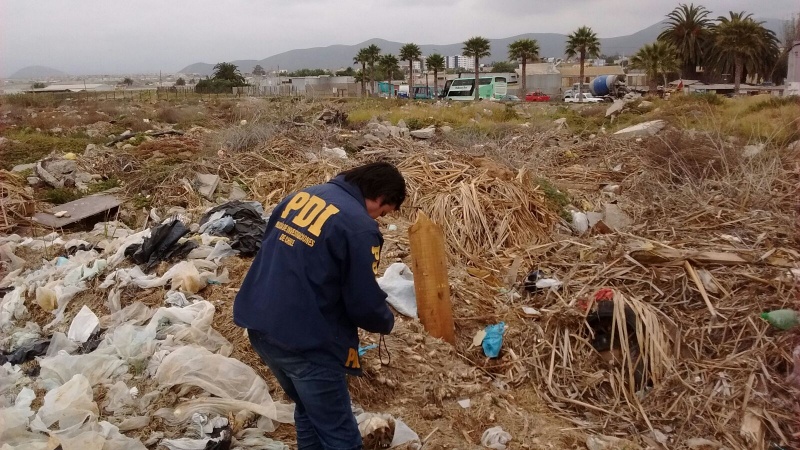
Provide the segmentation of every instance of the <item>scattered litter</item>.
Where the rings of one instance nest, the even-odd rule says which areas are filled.
[[[126,248],[125,254],[138,264],[144,264],[144,272],[150,272],[159,262],[185,258],[193,248],[197,246],[196,242],[187,240],[180,244],[178,243],[182,237],[189,233],[189,229],[177,218],[167,223],[156,226],[150,229],[150,236],[145,238],[141,244],[132,244]]]
[[[99,319],[91,310],[88,306],[84,305],[73,320],[67,333],[67,337],[72,340],[79,343],[85,343],[99,325]]]
[[[499,355],[502,345],[503,339],[503,335],[505,331],[505,326],[504,322],[492,325],[488,325],[485,330],[486,334],[482,341],[482,347],[486,356],[490,358],[495,358]]]
[[[512,437],[508,432],[504,431],[502,427],[497,426],[487,429],[483,434],[481,438],[481,445],[484,447],[491,448],[497,450],[504,450],[507,448],[507,444],[511,441]]]
[[[781,309],[762,313],[760,317],[770,323],[772,326],[781,330],[788,330],[798,325],[799,320],[797,311],[789,309]]]
[[[263,208],[261,204],[257,202],[244,202],[236,200],[228,202],[213,208],[204,214],[199,223],[201,227],[207,222],[218,212],[223,211],[223,217],[228,216],[234,220],[235,224],[232,230],[227,231],[223,234],[231,239],[230,246],[244,256],[252,256],[260,249],[262,236],[266,228],[266,222],[263,217]]]
[[[572,227],[575,232],[579,235],[583,234],[589,230],[589,221],[587,216],[584,212],[578,211],[572,211]]]
[[[371,344],[363,347],[359,347],[358,351],[358,355],[361,356],[365,355],[367,351],[377,348],[378,348],[378,344]]]
[[[389,224],[387,228],[389,232],[390,231],[397,231],[398,228],[397,225],[393,224]]]
[[[329,148],[324,146],[321,151],[322,155],[330,157],[344,159],[348,159],[347,153],[343,148],[339,147]]]
[[[458,403],[461,407],[465,409],[470,408],[471,404],[471,400],[469,399],[461,399],[463,400],[459,400]]]
[[[387,302],[395,308],[400,313],[408,317],[417,318],[417,311],[416,296],[414,286],[413,275],[410,268],[405,263],[394,263],[386,269],[383,276],[377,279],[379,286],[387,295]]]
[[[212,174],[196,174],[195,179],[195,186],[198,191],[200,195],[209,200],[213,200],[214,194],[218,186],[220,181],[219,176]]]
[[[486,329],[481,329],[476,332],[476,333],[474,337],[473,336],[472,346],[475,347],[481,346],[484,340],[487,335],[487,333]]]
[[[524,313],[531,316],[540,316],[541,312],[540,311],[536,309],[531,307],[524,306],[522,307],[523,313]]]

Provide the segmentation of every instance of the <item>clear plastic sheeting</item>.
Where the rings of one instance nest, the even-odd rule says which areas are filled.
[[[75,355],[62,354],[51,357],[46,357],[40,360],[40,380],[45,388],[61,385],[70,380],[75,376],[79,375],[88,380],[91,387],[128,372],[128,366],[124,361],[115,356],[95,354]]]
[[[92,389],[89,379],[81,374],[75,374],[66,383],[50,391],[45,395],[43,404],[30,424],[31,430],[47,433],[51,431],[59,431],[63,433],[77,432],[84,423],[90,421],[96,421],[100,411],[93,399]],[[55,425],[59,426],[57,430],[50,429]]]
[[[195,413],[225,415],[237,413],[243,411],[250,411],[263,417],[259,419],[258,424],[259,428],[267,432],[273,432],[276,428],[274,421],[282,423],[293,423],[294,404],[288,405],[280,403],[274,403],[267,405],[238,400],[213,397],[207,397],[187,401],[178,405],[174,408],[162,408],[154,414],[163,419],[169,424],[175,426],[188,422]]]
[[[258,450],[289,450],[288,446],[280,441],[276,441],[264,435],[264,431],[256,428],[249,428],[244,430],[238,435],[236,437],[236,448]]]
[[[148,329],[153,330],[159,335],[172,335],[175,341],[187,344],[196,344],[221,355],[228,356],[232,353],[232,345],[228,340],[212,327],[215,308],[210,302],[203,300],[183,308],[177,307],[163,307],[158,309],[147,326]]]
[[[101,289],[105,289],[115,286],[118,288],[122,288],[132,284],[143,289],[147,289],[164,286],[171,281],[173,290],[180,288],[184,291],[194,293],[205,287],[206,280],[202,278],[197,266],[191,261],[182,261],[172,267],[163,275],[159,277],[153,274],[145,274],[139,267],[125,268],[119,269],[109,274],[100,286]],[[212,263],[213,270],[218,267]]]
[[[221,415],[245,409],[279,422],[289,423],[293,422],[293,406],[276,403],[271,398],[267,384],[253,369],[240,361],[210,352],[203,348],[187,346],[176,349],[163,359],[154,377],[161,387],[167,388],[178,385],[196,386],[220,398],[209,398],[189,402],[190,406],[180,406],[172,412],[177,420],[184,420],[196,412],[208,412],[201,409],[189,412],[191,405],[212,408],[217,408],[213,412]]]
[[[14,290],[6,294],[0,301],[0,331],[8,331],[12,325],[13,320],[22,318],[27,313],[27,309],[24,304],[25,296],[24,298],[25,287],[16,287]]]
[[[33,433],[28,430],[28,426],[30,419],[35,413],[31,408],[31,404],[35,397],[34,391],[28,388],[24,388],[19,392],[13,405],[5,408],[0,407],[0,448],[4,450],[45,450],[48,440],[46,436],[37,433]]]
[[[62,352],[69,354],[73,353],[79,348],[79,344],[70,339],[63,333],[59,332],[54,332],[51,338],[50,344],[44,357],[52,357]]]
[[[34,322],[27,322],[24,328],[20,328],[16,330],[7,337],[3,337],[0,341],[0,350],[10,353],[28,344],[41,338],[41,328]]]
[[[109,315],[103,316],[100,320],[100,327],[104,329],[111,329],[121,324],[129,322],[135,325],[141,325],[150,319],[156,311],[138,301],[137,301]]]
[[[9,363],[0,366],[0,407],[3,407],[7,405],[6,398],[7,393],[15,390],[18,384],[24,376],[24,374],[18,366],[13,366]]]
[[[107,332],[105,338],[98,347],[92,354],[95,355],[108,355],[115,356],[123,360],[129,364],[132,364],[149,359],[156,349],[157,343],[155,340],[156,334],[154,329],[141,326],[136,326],[130,323],[125,323],[111,331]]]

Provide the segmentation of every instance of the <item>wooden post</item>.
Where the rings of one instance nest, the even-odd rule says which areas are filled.
[[[418,315],[423,326],[430,335],[444,340],[451,344],[455,345],[454,321],[453,322],[447,267],[446,253],[442,228],[430,220],[424,213],[420,212],[416,223],[409,228],[409,238],[411,249],[412,270],[414,275],[414,282],[417,304]]]

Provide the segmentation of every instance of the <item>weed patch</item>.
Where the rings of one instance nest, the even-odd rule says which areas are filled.
[[[5,135],[9,140],[0,149],[0,169],[10,169],[15,165],[35,162],[53,152],[74,153],[82,153],[91,140],[87,137],[79,135],[65,137],[23,130],[9,132]]]
[[[84,195],[76,189],[66,188],[55,188],[42,191],[39,197],[40,200],[56,205],[67,203],[82,198]]]

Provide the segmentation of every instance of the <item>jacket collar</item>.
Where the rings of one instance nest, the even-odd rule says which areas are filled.
[[[346,192],[353,197],[366,209],[365,200],[359,188],[351,183],[346,182],[343,175],[341,175],[336,177],[329,181],[330,184],[333,184],[341,188]]]

